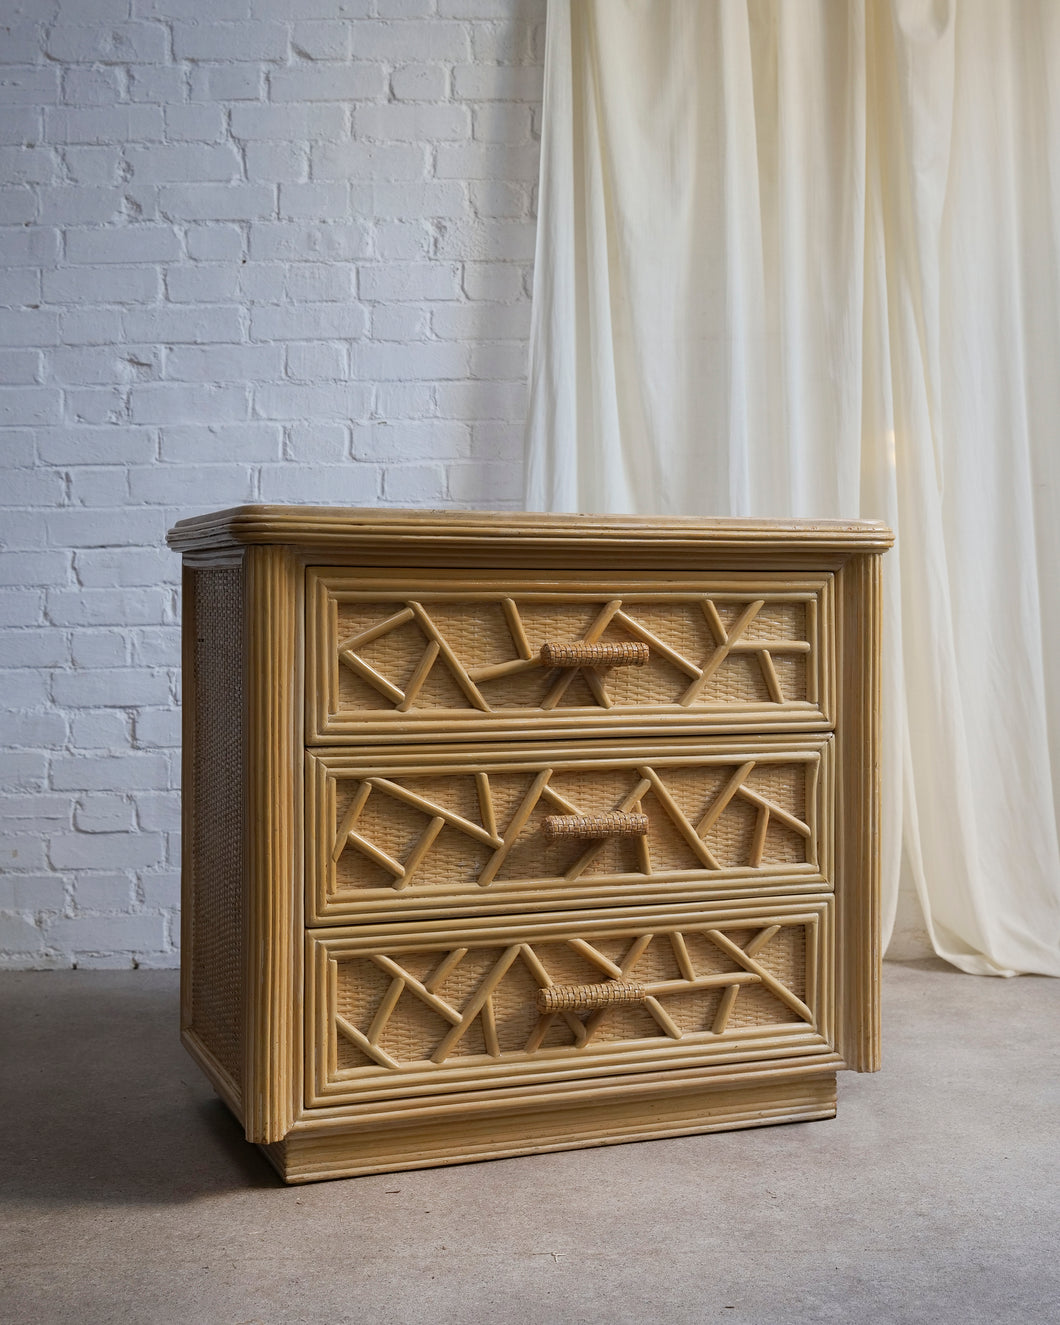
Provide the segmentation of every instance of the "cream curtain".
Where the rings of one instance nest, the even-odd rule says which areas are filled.
[[[901,881],[918,895],[935,951],[970,973],[1060,972],[1060,440],[1060,3],[1043,0],[549,0],[539,231],[532,340],[527,502],[531,510],[884,518],[899,534],[886,574],[884,922],[892,926]]]

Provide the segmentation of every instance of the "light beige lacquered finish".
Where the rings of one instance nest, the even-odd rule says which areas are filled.
[[[286,1180],[297,1181],[832,1115],[837,1068],[879,1066],[877,805],[879,560],[892,538],[881,526],[842,522],[786,523],[248,507],[180,523],[169,538],[185,557],[183,1036],[188,1048]]]

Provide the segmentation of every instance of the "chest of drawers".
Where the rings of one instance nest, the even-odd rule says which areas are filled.
[[[239,508],[178,523],[169,540],[184,556],[182,1034],[187,1050],[288,1182],[832,1116],[837,1069],[876,1070],[879,1057],[877,798],[879,563],[891,534],[870,523],[709,521],[261,506]]]

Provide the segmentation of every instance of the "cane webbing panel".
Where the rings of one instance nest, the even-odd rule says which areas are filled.
[[[244,895],[244,777],[245,757],[243,600],[241,567],[194,570],[192,598],[193,620],[185,628],[194,630],[194,675],[185,678],[188,700],[194,707],[193,825],[189,867],[185,868],[186,904],[190,904],[192,942],[190,975],[192,1031],[239,1086],[242,1081],[242,1039],[244,1031],[243,967]]]

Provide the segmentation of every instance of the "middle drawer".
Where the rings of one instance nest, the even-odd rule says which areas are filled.
[[[748,738],[738,742],[680,740],[521,747],[427,747],[410,754],[307,753],[307,921],[314,925],[404,917],[545,910],[570,897],[582,904],[723,896],[752,879],[772,892],[804,890],[808,880],[828,886],[831,879],[832,737]]]

